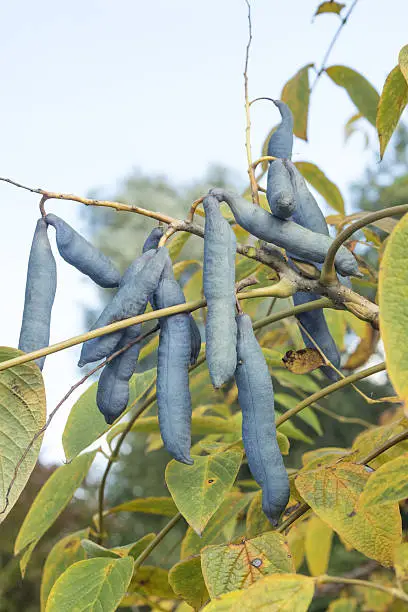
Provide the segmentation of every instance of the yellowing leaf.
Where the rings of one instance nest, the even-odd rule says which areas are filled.
[[[231,591],[247,588],[252,584],[264,576],[276,573],[289,573],[294,571],[293,563],[289,549],[282,535],[276,532],[269,531],[258,537],[249,540],[243,539],[240,543],[205,547],[201,554],[201,564],[206,585],[211,597],[214,598]]]
[[[399,66],[403,75],[407,82],[408,84],[408,45],[406,45],[400,50],[398,59],[399,63]]]
[[[180,254],[187,241],[188,241],[191,235],[189,232],[185,232],[181,231],[182,232],[177,232],[177,234],[170,239],[166,246],[167,246],[172,261],[174,261]]]
[[[341,11],[345,6],[345,4],[343,4],[330,0],[331,1],[326,1],[321,3],[316,10],[315,15],[323,14],[328,13],[332,13],[340,15]]]
[[[307,64],[296,73],[285,85],[282,90],[281,96],[281,100],[285,102],[290,108],[293,114],[294,120],[294,135],[307,141],[307,127],[309,107],[309,100],[310,96],[309,89],[309,77],[308,73],[309,69],[314,64]]]
[[[406,252],[408,237],[408,214],[404,214],[387,241],[379,274],[379,298],[381,334],[386,356],[387,370],[394,388],[404,402],[408,400],[408,352],[406,348],[408,341],[408,270]]]
[[[318,368],[322,365],[324,365],[324,361],[321,356],[320,352],[316,349],[312,348],[306,348],[304,349],[300,349],[296,351],[292,350],[287,351],[285,355],[283,356],[282,361],[285,367],[290,371],[296,374],[303,374],[308,373]]]
[[[1,466],[0,501],[0,523],[4,520],[20,496],[36,463],[41,445],[42,436],[34,444],[21,465],[17,467],[20,459],[34,436],[45,425],[46,411],[46,403],[44,385],[41,372],[34,361],[2,371],[0,375],[0,461]],[[22,351],[6,347],[0,347],[0,361],[4,361],[23,355]],[[7,499],[7,490],[11,484],[11,489]]]
[[[246,509],[252,498],[252,494],[245,495],[241,493],[234,492],[227,495],[217,511],[211,518],[200,537],[189,527],[183,540],[181,548],[181,558],[185,558],[189,556],[198,554],[204,546],[225,541],[223,534],[224,530],[236,522],[237,516]]]
[[[170,584],[176,595],[185,600],[196,610],[200,609],[209,599],[208,591],[204,581],[201,566],[201,561],[200,556],[196,556],[180,562],[171,568],[168,578]]]
[[[315,450],[306,452],[302,456],[302,464],[308,469],[314,469],[323,465],[327,465],[337,461],[347,453],[347,449],[342,448],[338,447],[322,447]]]
[[[378,106],[376,124],[380,145],[380,158],[382,159],[386,148],[389,141],[396,128],[402,113],[408,102],[408,84],[403,75],[398,65],[388,75],[382,91]]]
[[[299,161],[294,163],[299,171],[312,186],[326,201],[333,209],[342,214],[344,214],[344,200],[339,189],[336,184],[329,179],[318,166],[310,162]]]
[[[89,535],[89,529],[85,529],[68,535],[57,542],[49,553],[44,566],[41,579],[41,611],[45,610],[45,606],[52,587],[60,575],[71,565],[86,558],[86,554],[81,544],[81,540]]]
[[[398,504],[388,505],[386,514],[380,513],[375,509],[358,505],[358,500],[370,475],[363,466],[343,462],[311,471],[301,471],[296,478],[296,486],[302,496],[320,518],[334,529],[343,539],[360,552],[386,566],[392,566],[395,546],[401,542],[401,519]]]
[[[66,507],[88,472],[96,454],[95,452],[80,455],[69,464],[64,465],[56,469],[40,490],[30,508],[24,520],[17,537],[14,549],[16,555],[28,547],[19,563],[23,574],[31,555],[32,551],[40,539]]]
[[[305,549],[306,559],[311,576],[318,576],[327,573],[330,556],[333,533],[333,530],[324,522],[316,516],[312,516],[306,525]]]
[[[262,610],[273,612],[306,612],[312,600],[314,592],[314,580],[307,576],[291,574],[274,574],[261,579],[247,589],[228,593],[213,601],[203,609],[203,612],[229,612],[233,610],[245,612],[258,612]]]
[[[131,581],[127,589],[129,593],[138,593],[146,597],[154,596],[162,598],[174,599],[174,593],[168,581],[168,570],[158,567],[145,565],[138,568],[136,572],[132,577]],[[125,599],[122,603],[123,606],[129,605]]]
[[[328,609],[327,607],[327,612],[355,612],[357,609],[357,598],[350,598],[342,597],[334,601],[330,602]]]
[[[339,65],[335,65],[325,69],[328,76],[339,86],[344,88],[357,108],[368,120],[374,127],[376,123],[376,116],[379,97],[377,92],[367,79],[359,73],[348,67]]]
[[[112,514],[120,512],[135,512],[151,514],[172,517],[177,513],[177,509],[171,497],[149,497],[145,498],[137,498],[123,503],[113,507],[106,511],[106,514]]]
[[[75,612],[112,612],[116,610],[127,589],[132,576],[134,560],[130,557],[120,559],[96,558],[78,562],[68,568],[56,581],[50,593],[47,603],[46,612],[61,612],[73,610],[73,602],[75,602]]]
[[[396,574],[398,582],[401,588],[408,594],[408,543],[404,542],[397,547],[395,551],[394,564]]]
[[[103,416],[98,409],[96,403],[96,395],[98,383],[93,383],[82,395],[73,406],[67,420],[62,438],[63,445],[67,460],[68,461],[72,459],[110,429]],[[133,375],[130,381],[130,390],[128,406],[125,412],[129,410],[131,406],[143,396],[155,380],[156,374],[156,369],[155,368]],[[111,429],[115,428],[114,424]]]
[[[271,529],[271,525],[262,509],[262,491],[258,491],[253,498],[248,509],[246,519],[246,534],[248,538],[253,538]]]
[[[406,420],[399,420],[385,425],[371,428],[360,433],[355,439],[352,446],[353,460],[358,461],[362,459],[373,449],[382,445],[395,435],[406,429]],[[402,452],[408,451],[408,441],[402,441],[381,454],[370,462],[370,466],[376,469],[382,465],[395,458],[400,456]]]
[[[200,535],[212,516],[216,511],[231,488],[234,482],[242,461],[242,452],[234,449],[226,452],[207,456],[193,456],[194,465],[189,466],[173,460],[166,467],[166,482],[175,503],[181,513],[192,528]]]
[[[407,476],[408,470],[408,455],[407,453],[382,466],[372,474],[360,498],[359,506],[373,506],[381,504],[387,504],[400,501],[408,497],[408,480]]]
[[[296,571],[299,569],[303,562],[305,551],[305,540],[307,524],[308,521],[298,521],[293,525],[292,525],[287,536],[287,542],[289,546],[294,563]]]
[[[368,360],[374,351],[377,344],[379,335],[377,331],[373,329],[371,325],[365,322],[363,335],[354,351],[348,358],[342,369],[347,369],[352,370],[363,366]]]

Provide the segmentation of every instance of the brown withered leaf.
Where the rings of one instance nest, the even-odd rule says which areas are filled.
[[[282,359],[284,366],[293,373],[298,374],[303,374],[308,373],[324,365],[324,361],[318,350],[314,348],[306,348],[295,351],[290,349]]]

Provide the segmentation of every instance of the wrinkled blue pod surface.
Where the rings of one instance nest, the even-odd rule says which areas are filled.
[[[27,353],[46,347],[49,343],[51,314],[56,291],[57,279],[56,263],[51,248],[47,233],[47,223],[41,218],[37,222],[30,251],[27,274],[24,308],[18,348]],[[42,371],[45,357],[36,360],[37,364]]]
[[[294,213],[296,206],[296,200],[291,180],[291,176],[287,166],[287,160],[277,159],[269,164],[267,179],[267,186],[266,195],[271,212],[275,215],[282,219],[289,218]]]
[[[279,110],[282,120],[275,132],[272,134],[268,144],[267,155],[280,158],[290,159],[292,154],[293,142],[293,128],[294,124],[292,112],[291,111],[287,104],[279,100],[275,100],[273,101]]]
[[[262,489],[262,509],[272,524],[276,526],[282,513],[285,509],[289,499],[289,481],[277,441],[274,406],[274,395],[272,382],[264,356],[253,331],[250,316],[240,313],[237,317],[238,338],[237,345],[237,366],[235,374],[235,378],[238,390],[238,399],[242,412],[242,437],[250,471]]]

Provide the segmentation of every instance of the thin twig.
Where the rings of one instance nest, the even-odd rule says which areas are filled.
[[[150,543],[135,560],[133,571],[136,573],[138,569],[145,560],[169,532],[183,517],[179,511],[175,516],[171,518],[168,522],[163,528]]]
[[[404,431],[394,436],[387,441],[382,445],[376,449],[375,449],[368,454],[362,459],[357,462],[359,464],[364,465],[369,463],[381,454],[397,444],[402,441],[406,440],[408,437],[408,430],[404,430]]]
[[[34,444],[42,434],[44,434],[56,413],[75,390],[79,387],[96,372],[110,362],[116,357],[126,351],[135,344],[141,342],[150,335],[159,329],[159,326],[155,326],[154,328],[136,338],[117,351],[113,353],[101,363],[95,367],[73,385],[51,412],[42,428],[36,432],[16,464],[14,470],[13,476],[7,489],[5,497],[5,503],[3,508],[0,512],[0,515],[5,512],[9,504],[9,496],[14,485],[21,466]]]
[[[384,592],[405,602],[408,602],[408,595],[401,590],[393,587],[387,587],[381,584],[374,582],[350,578],[343,577],[327,576],[320,576],[315,578],[316,584],[332,583],[336,583],[344,585],[350,585],[370,588],[378,590]]]
[[[324,56],[321,64],[319,69],[317,70],[317,74],[315,79],[309,90],[309,94],[314,90],[317,83],[324,71],[325,71],[327,62],[332,51],[343,28],[346,24],[358,1],[359,0],[354,0],[350,8],[345,16],[342,20],[330,43],[328,48]]]
[[[250,136],[251,127],[249,95],[248,88],[248,69],[250,50],[252,39],[251,6],[249,0],[245,0],[248,10],[248,19],[249,37],[246,49],[245,59],[244,78],[245,109],[246,117],[246,148],[248,167],[248,173],[250,181],[252,197],[253,203],[259,206],[259,199],[257,186],[252,165],[251,143]]]

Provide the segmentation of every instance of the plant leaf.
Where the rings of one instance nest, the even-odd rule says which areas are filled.
[[[332,13],[340,15],[341,11],[345,6],[345,4],[342,4],[335,1],[329,0],[331,1],[326,1],[321,3],[317,8],[315,14],[315,16],[320,15],[318,14]]]
[[[285,102],[290,108],[293,114],[294,120],[294,135],[302,139],[307,141],[307,128],[309,108],[309,100],[310,96],[309,89],[309,69],[314,64],[307,64],[298,71],[284,86],[281,93],[281,100]]]
[[[209,594],[202,573],[200,556],[195,556],[191,558],[180,562],[173,566],[169,572],[168,580],[176,595],[184,600],[197,611],[209,600]]]
[[[72,605],[75,601],[75,612],[112,612],[116,610],[127,589],[132,576],[134,560],[130,557],[119,559],[97,558],[80,561],[70,566],[56,581],[50,593],[47,603],[46,612],[60,612],[73,609]]]
[[[262,509],[262,491],[257,491],[252,500],[248,508],[246,519],[246,536],[249,538],[253,538],[270,530],[271,525],[268,519]]]
[[[407,82],[408,84],[408,45],[406,45],[400,49],[398,60],[400,69],[403,75]]]
[[[331,181],[318,166],[310,162],[299,161],[295,163],[295,165],[303,176],[311,185],[326,201],[333,209],[342,214],[344,214],[345,210],[344,200],[339,189],[336,184]]]
[[[408,84],[403,75],[398,65],[388,75],[383,88],[379,102],[377,111],[376,124],[380,145],[380,159],[382,159],[387,145],[396,128],[402,113],[406,106],[408,101]]]
[[[296,486],[302,496],[320,518],[329,525],[349,544],[367,556],[386,566],[392,566],[395,546],[401,542],[401,519],[398,504],[390,505],[387,509],[387,515],[379,514],[377,509],[358,507],[358,499],[369,477],[365,467],[360,465],[342,462],[337,464],[310,471],[301,471],[295,479]]]
[[[111,428],[113,429],[115,425],[111,426],[107,425],[103,416],[98,409],[96,404],[97,382],[89,387],[81,396],[74,405],[71,410],[66,423],[62,437],[62,441],[67,460],[69,461],[94,442]],[[155,380],[156,374],[156,369],[154,368],[141,373],[133,374],[129,384],[130,390],[128,406],[120,418],[129,410],[131,406],[143,396]]]
[[[81,545],[81,540],[89,535],[89,528],[68,535],[57,542],[53,547],[47,557],[43,570],[41,580],[41,611],[44,612],[48,596],[52,587],[60,575],[71,565],[86,558],[86,554]]]
[[[317,516],[312,516],[307,523],[305,542],[305,549],[306,559],[311,576],[318,576],[327,573],[330,556],[333,534],[333,530]]]
[[[381,504],[386,504],[398,502],[408,497],[408,481],[407,477],[408,461],[408,453],[405,454],[387,463],[374,472],[369,479],[359,500],[359,507],[366,506],[373,506]]]
[[[408,353],[406,349],[408,338],[408,268],[406,264],[406,248],[408,237],[408,214],[404,214],[387,241],[379,273],[379,298],[381,334],[385,350],[388,374],[396,391],[405,403],[408,398]]]
[[[170,257],[173,262],[179,256],[182,250],[186,243],[189,239],[191,235],[189,232],[185,232],[181,231],[169,241],[168,245],[166,245],[168,249]]]
[[[374,127],[376,124],[376,117],[379,98],[378,93],[365,77],[351,68],[340,65],[337,65],[326,68],[326,72],[333,82],[339,86],[344,88],[357,108],[368,120]]]
[[[35,434],[44,426],[46,417],[46,402],[43,378],[37,365],[33,361],[4,370],[0,374],[0,456],[2,477],[0,487],[0,523],[4,520],[20,496],[36,463],[41,445],[42,435],[34,444],[21,465],[17,467],[24,452],[31,442]],[[0,361],[4,361],[23,355],[22,351],[6,347],[0,347]],[[8,505],[6,497],[7,491],[12,482],[16,468],[18,471],[8,497]]]
[[[282,535],[276,532],[270,531],[251,540],[244,539],[238,544],[230,544],[214,546],[208,546],[203,549],[201,555],[201,562],[205,583],[212,599],[231,591],[248,588],[252,584],[264,576],[276,573],[289,573],[295,570],[289,549]]]
[[[408,593],[408,543],[404,542],[397,547],[395,551],[394,563],[394,567],[399,585],[404,591],[404,592]]]
[[[166,482],[175,503],[181,513],[192,528],[200,535],[213,514],[214,514],[233,485],[242,461],[242,452],[235,449],[226,452],[205,456],[193,456],[194,465],[189,466],[173,460],[166,466]]]
[[[18,554],[28,547],[21,558],[20,565],[23,576],[33,550],[40,539],[66,507],[85,477],[96,455],[96,451],[77,456],[70,464],[63,465],[56,469],[40,490],[26,515],[15,542],[14,553]]]
[[[138,498],[122,503],[107,510],[106,514],[112,514],[120,512],[135,512],[151,514],[170,517],[174,516],[177,512],[177,508],[172,498],[170,497],[148,497],[146,498]]]
[[[233,610],[249,612],[259,612],[259,610],[268,610],[275,612],[291,611],[306,612],[313,598],[315,585],[313,578],[307,576],[292,574],[274,574],[263,578],[245,590],[228,593],[213,601],[203,609],[203,612],[229,612]]]

